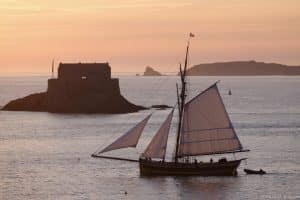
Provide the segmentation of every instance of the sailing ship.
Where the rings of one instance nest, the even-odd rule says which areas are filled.
[[[106,156],[102,155],[103,153],[121,148],[136,147],[139,139],[147,123],[151,116],[150,114],[135,126],[108,146],[99,152],[92,154],[92,157],[132,161],[139,163],[140,174],[144,176],[157,176],[178,175],[189,176],[193,175],[206,176],[236,176],[238,167],[243,159],[247,158],[228,160],[224,158],[217,161],[210,160],[210,162],[199,162],[195,159],[191,160],[197,156],[235,153],[249,151],[243,147],[237,135],[227,112],[216,83],[186,102],[186,73],[187,69],[190,39],[188,42],[186,50],[184,68],[180,66],[181,88],[180,93],[177,84],[177,105],[171,111],[147,147],[138,160]],[[165,160],[169,132],[175,108],[178,108],[178,121],[176,143],[174,155],[171,161]]]

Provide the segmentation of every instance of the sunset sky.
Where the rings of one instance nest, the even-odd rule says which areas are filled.
[[[0,74],[23,73],[47,73],[51,71],[51,61],[54,57],[56,62],[110,62],[113,72],[142,72],[147,64],[163,72],[172,72],[177,71],[179,61],[183,59],[185,45],[188,33],[192,32],[197,36],[192,40],[191,51],[191,65],[207,62],[242,60],[254,60],[295,65],[300,65],[300,0],[188,0],[182,1],[166,0],[51,0],[0,0],[0,57],[1,61]]]

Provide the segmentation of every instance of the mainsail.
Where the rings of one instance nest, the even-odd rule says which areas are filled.
[[[216,84],[214,84],[184,105],[182,123],[180,138],[180,143],[178,155],[180,157],[186,156],[205,155],[238,151],[238,150],[242,150],[242,146],[236,134],[229,117],[222,100]]]
[[[151,114],[150,114],[143,120],[134,127],[124,134],[111,144],[105,148],[101,151],[98,153],[102,153],[118,149],[130,147],[136,147],[137,144],[142,132],[148,121],[151,116]]]
[[[150,143],[146,149],[143,154],[144,157],[151,158],[157,158],[164,159],[165,157],[167,145],[168,136],[172,120],[174,109],[173,109],[159,129],[155,136],[153,138]]]

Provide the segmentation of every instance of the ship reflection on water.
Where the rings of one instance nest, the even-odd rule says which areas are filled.
[[[179,191],[179,195],[185,199],[191,199],[197,197],[200,199],[219,199],[221,198],[225,199],[227,198],[223,195],[226,193],[220,191],[222,191],[226,190],[226,184],[227,180],[229,183],[230,178],[226,178],[226,182],[220,182],[220,178],[201,178],[201,177],[186,179],[183,177],[177,177],[176,180],[176,184]],[[230,181],[234,183],[230,183],[232,184],[236,184],[236,179]]]

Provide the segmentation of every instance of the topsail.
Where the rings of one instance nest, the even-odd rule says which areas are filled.
[[[120,137],[114,142],[108,146],[100,152],[98,153],[102,153],[118,149],[130,147],[136,147],[137,144],[142,132],[148,121],[151,116],[151,114],[150,114],[143,120],[130,130]]]
[[[203,92],[184,105],[181,131],[180,136],[180,143],[178,155],[180,157],[187,156],[204,155],[222,153],[238,151],[242,150],[242,146],[236,134],[225,108],[216,84],[214,84]]]

